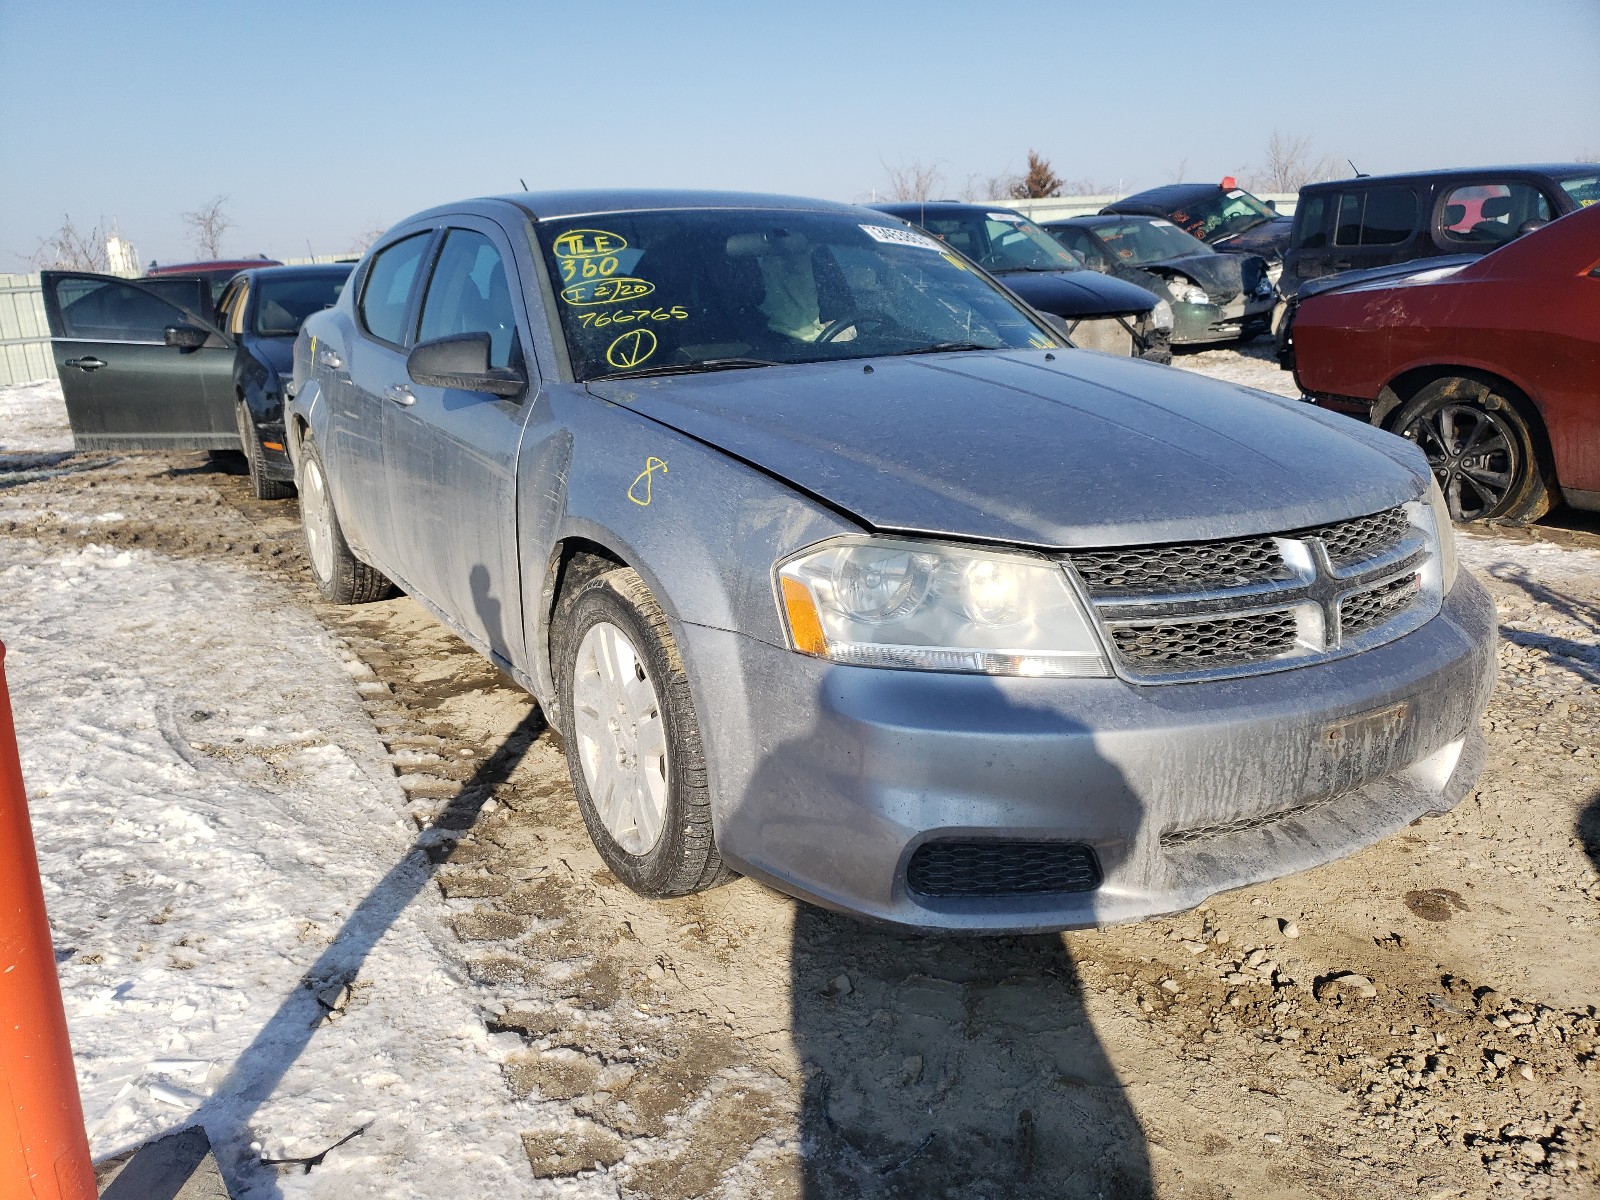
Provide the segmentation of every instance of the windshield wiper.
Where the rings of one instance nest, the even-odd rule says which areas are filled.
[[[1007,348],[1001,345],[984,344],[968,341],[949,341],[905,350],[889,352],[890,356],[900,356],[952,352],[997,350]]]
[[[775,361],[744,357],[720,357],[700,360],[691,363],[677,364],[666,364],[634,370],[608,373],[589,377],[589,382],[656,376],[697,373],[736,369],[767,367],[785,365]]]

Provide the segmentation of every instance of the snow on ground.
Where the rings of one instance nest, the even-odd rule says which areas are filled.
[[[1174,353],[1173,364],[1177,368],[1195,371],[1219,379],[1294,399],[1302,398],[1291,372],[1280,368],[1274,356],[1274,344],[1271,338],[1259,338],[1242,346],[1196,351],[1180,350]]]
[[[401,811],[404,799],[356,691],[359,673],[292,592],[259,575],[95,546],[71,552],[0,536],[0,629],[87,1122],[96,1159],[193,1121],[207,1125],[229,1178],[243,1197],[517,1195],[529,1187],[515,1104],[494,1061],[499,1056],[460,978],[437,946],[443,909]],[[313,1173],[259,1167],[250,1140],[269,1158],[307,1157],[365,1126]],[[327,1022],[325,1003],[344,1011]]]
[[[60,452],[73,450],[73,441],[67,423],[60,382],[52,380],[35,383],[0,387],[0,454]]]

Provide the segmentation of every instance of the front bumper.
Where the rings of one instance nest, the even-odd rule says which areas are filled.
[[[1275,296],[1262,297],[1236,297],[1224,304],[1205,304],[1173,303],[1174,325],[1171,342],[1176,345],[1199,345],[1234,340],[1267,332],[1270,327]]]
[[[726,631],[686,625],[685,644],[711,771],[719,846],[732,865],[792,895],[862,917],[923,930],[983,933],[1042,931],[1144,919],[1191,908],[1212,894],[1320,865],[1373,843],[1424,814],[1451,809],[1473,785],[1485,758],[1478,722],[1495,679],[1493,603],[1464,572],[1437,619],[1392,643],[1343,660],[1225,682],[1135,687],[1119,680],[1042,680],[894,671],[832,665]],[[1092,848],[1102,879],[1091,892],[930,898],[910,890],[906,867],[924,842],[949,839],[1078,843]],[[1404,720],[1380,733],[1339,739],[1332,728],[1404,704]]]

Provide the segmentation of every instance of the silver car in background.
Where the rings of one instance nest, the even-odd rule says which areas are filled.
[[[342,603],[382,598],[395,583],[532,692],[562,736],[579,809],[605,863],[647,896],[683,895],[744,872],[805,900],[902,926],[947,931],[1053,930],[1182,911],[1213,893],[1326,862],[1459,801],[1482,768],[1480,717],[1494,679],[1494,612],[1483,589],[1456,565],[1450,525],[1415,446],[1333,414],[1160,366],[1073,349],[971,262],[941,243],[871,210],[784,197],[682,192],[562,192],[465,201],[408,218],[369,251],[337,305],[308,319],[298,341],[288,427],[314,575],[325,596]]]

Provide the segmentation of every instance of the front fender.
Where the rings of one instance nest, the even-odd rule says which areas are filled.
[[[301,446],[302,432],[308,431],[313,439],[325,446],[328,442],[328,407],[323,398],[320,383],[315,379],[308,379],[285,405],[285,444],[294,469],[296,485],[300,480]]]
[[[688,646],[681,627],[692,624],[736,632],[781,646],[786,644],[774,593],[774,564],[805,546],[863,527],[761,471],[621,405],[599,400],[576,385],[560,385],[544,393],[550,404],[530,420],[518,463],[518,512],[529,661],[521,665],[544,696],[554,694],[549,622],[556,603],[552,575],[569,541],[589,542],[638,571],[662,607],[682,648]],[[692,689],[705,674],[688,663]]]

